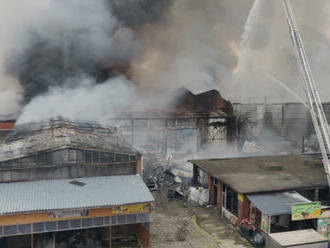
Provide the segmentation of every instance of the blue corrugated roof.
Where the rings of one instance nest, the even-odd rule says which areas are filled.
[[[154,201],[154,198],[139,175],[127,175],[123,176],[116,176],[70,179],[48,180],[29,182],[21,182],[0,184],[0,215],[10,214],[22,212],[47,211],[51,210],[64,209],[95,208],[99,207],[114,206],[141,203]],[[69,183],[75,181],[79,182],[75,184]]]
[[[248,199],[264,214],[270,216],[274,215],[289,214],[291,213],[291,206],[296,203],[306,203],[310,202],[310,201],[301,195],[294,191],[293,191],[288,192],[267,193],[257,194],[253,194],[247,195]]]

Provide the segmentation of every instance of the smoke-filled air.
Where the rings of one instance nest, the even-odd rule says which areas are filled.
[[[232,101],[249,102],[262,102],[266,96],[272,102],[294,101],[304,97],[303,88],[292,49],[286,22],[280,1],[274,0],[118,0],[52,0],[42,1],[22,0],[0,1],[0,8],[3,13],[0,18],[0,114],[20,113],[18,123],[22,123],[60,116],[76,120],[95,120],[103,122],[121,112],[160,106],[169,102],[168,93],[184,86],[196,93],[211,89],[218,89],[222,96]],[[322,99],[329,100],[327,65],[330,61],[330,2],[322,0],[291,0],[307,50]],[[291,90],[286,90],[278,81],[282,82]],[[296,93],[296,97],[289,91]]]

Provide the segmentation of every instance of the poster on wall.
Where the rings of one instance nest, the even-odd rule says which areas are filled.
[[[321,203],[319,202],[313,202],[309,203],[299,204],[294,204],[292,207],[292,221],[305,220],[309,219],[313,219],[318,218],[321,214]]]
[[[264,233],[269,233],[270,228],[269,223],[269,219],[270,217],[266,215],[262,214],[261,227],[262,231],[266,232]]]
[[[317,229],[320,234],[326,238],[328,238],[328,219],[326,218],[322,219],[318,219],[318,224]]]
[[[118,206],[113,208],[113,213],[116,214],[121,214],[138,213],[145,212],[149,210],[149,204],[135,204],[137,205],[132,205]]]

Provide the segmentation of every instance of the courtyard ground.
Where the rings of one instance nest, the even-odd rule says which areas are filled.
[[[150,246],[152,248],[248,248],[252,247],[246,240],[239,235],[236,229],[219,216],[214,207],[193,207],[185,208],[182,200],[169,201],[166,195],[166,191],[155,193],[155,208],[151,215]],[[194,222],[194,216],[196,217]]]

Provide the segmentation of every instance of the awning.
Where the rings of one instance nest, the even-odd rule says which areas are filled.
[[[307,203],[312,202],[295,191],[291,191],[289,192],[266,193],[264,194],[253,194],[247,195],[248,199],[264,214],[268,216],[276,215],[291,214],[291,205],[298,203]]]

